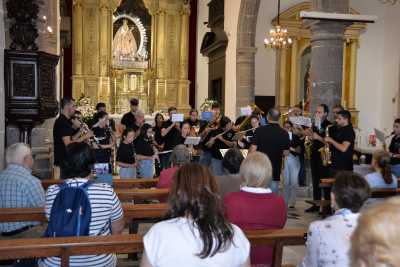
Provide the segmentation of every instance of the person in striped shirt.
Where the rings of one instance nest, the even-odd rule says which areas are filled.
[[[87,191],[92,212],[89,230],[89,236],[104,236],[114,234],[121,234],[124,227],[123,211],[119,200],[116,194],[110,185],[103,183],[92,183],[89,187]],[[87,182],[91,177],[91,168],[95,161],[94,153],[86,143],[74,143],[67,146],[67,156],[65,162],[67,178],[65,182],[73,186],[79,186]],[[117,265],[117,257],[113,254],[103,254],[101,255],[87,255],[70,257],[70,267],[112,267]],[[47,218],[49,219],[52,205],[59,191],[59,185],[54,185],[49,187],[46,193],[46,199],[45,210]],[[51,257],[39,261],[39,266],[44,267],[51,267],[60,266],[60,258],[56,257]]]

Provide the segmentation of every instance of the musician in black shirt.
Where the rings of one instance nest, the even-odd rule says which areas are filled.
[[[331,168],[332,176],[339,171],[347,170],[345,171],[353,171],[353,154],[355,139],[355,133],[352,126],[351,121],[351,115],[349,111],[344,110],[337,113],[336,124],[337,125],[331,137],[325,137],[325,142],[330,143],[331,155],[332,155],[331,159],[332,163]]]
[[[136,178],[136,168],[137,166],[135,158],[135,152],[133,142],[136,136],[135,131],[132,129],[128,128],[124,130],[122,135],[122,139],[118,149],[116,158],[117,164],[120,168],[119,173],[121,179],[131,179]]]
[[[161,169],[166,169],[170,167],[170,157],[171,153],[175,146],[179,144],[180,142],[180,123],[178,122],[172,122],[172,115],[177,113],[177,109],[174,107],[170,107],[168,110],[169,115],[169,119],[163,123],[162,129],[161,131],[161,135],[164,139],[164,153],[161,153],[160,156]]]
[[[219,121],[221,117],[221,112],[220,105],[217,103],[213,103],[211,109],[213,116],[212,120],[208,122],[204,121],[202,121],[200,129],[199,134],[202,139],[202,140],[200,144],[201,151],[202,149],[200,156],[199,163],[205,166],[209,167],[211,164],[212,157],[210,149],[205,145],[207,143],[210,138],[210,133],[218,128]]]
[[[140,178],[153,178],[154,174],[154,161],[156,157],[155,150],[153,146],[154,137],[154,133],[152,129],[152,126],[148,124],[144,124],[141,128],[139,135],[134,142],[135,149],[136,155],[138,162],[138,173]]]
[[[400,177],[400,120],[399,118],[394,121],[393,128],[393,136],[390,143],[389,147],[389,151],[391,154],[391,158],[392,172],[396,177]]]
[[[108,114],[102,110],[101,112],[97,113],[97,121],[93,126],[92,130],[94,134],[95,143],[94,147],[95,151],[96,161],[95,167],[96,175],[97,180],[101,182],[112,183],[112,169],[111,162],[112,150],[114,146],[114,141],[112,131],[109,125]]]
[[[200,128],[200,120],[198,118],[198,111],[195,109],[191,109],[189,113],[189,118],[184,121],[188,123],[189,123],[191,127],[196,127]]]
[[[319,104],[316,108],[312,130],[309,134],[309,136],[312,140],[310,160],[312,178],[313,192],[313,200],[321,200],[320,180],[329,176],[329,166],[323,166],[320,150],[324,145],[324,139],[326,135],[326,129],[332,123],[327,119],[329,112],[329,107],[325,104]],[[315,212],[319,211],[319,207],[313,206],[305,211],[310,212]]]
[[[161,113],[157,113],[155,116],[154,126],[153,128],[154,134],[155,144],[158,150],[158,151],[162,151],[164,147],[164,139],[161,134],[162,128],[164,122],[164,118],[162,114]]]
[[[138,109],[139,104],[139,100],[135,98],[132,98],[130,101],[130,112],[124,114],[121,120],[121,124],[123,128],[124,129],[129,128],[133,129],[135,125],[136,119],[135,114]]]
[[[283,155],[287,155],[289,152],[290,142],[288,133],[283,129],[279,126],[280,113],[277,109],[271,108],[268,112],[267,118],[268,124],[264,126],[260,126],[255,132],[255,136],[252,140],[252,143],[249,149],[249,153],[256,151],[260,151],[268,156],[271,162],[273,169],[273,180],[271,184],[271,190],[276,193],[280,192],[279,191],[279,185],[282,163]]]
[[[235,143],[232,139],[235,133],[232,129],[232,122],[228,117],[224,116],[220,119],[219,128],[215,130],[210,133],[210,137],[206,145],[210,149],[212,157],[211,162],[211,169],[214,175],[219,176],[224,175],[224,169],[222,163],[223,157],[219,149],[228,149],[234,147]]]
[[[93,136],[93,133],[89,130],[85,132],[79,131],[74,130],[71,123],[70,119],[75,113],[75,101],[71,98],[63,98],[60,103],[61,109],[60,115],[56,120],[53,127],[54,158],[54,166],[55,164],[54,173],[55,178],[61,177],[63,180],[65,172],[63,162],[66,156],[66,146],[74,142],[83,142],[89,139]]]

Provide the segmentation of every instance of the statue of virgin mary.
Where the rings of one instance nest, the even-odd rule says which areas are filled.
[[[124,18],[122,26],[119,28],[114,37],[113,44],[113,55],[114,59],[119,60],[134,60],[134,57],[137,51],[137,44],[134,36],[132,30],[133,32],[133,27],[129,29],[128,20]]]

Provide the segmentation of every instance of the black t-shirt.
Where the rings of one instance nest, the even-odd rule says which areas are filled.
[[[164,151],[173,150],[176,145],[180,144],[180,132],[176,127],[172,127],[172,128],[168,133],[168,134],[164,136],[164,144],[165,142]],[[172,124],[174,123],[170,120],[168,120],[164,122],[162,128],[166,129],[167,128]]]
[[[400,136],[394,136],[391,141],[391,142],[389,146],[389,152],[395,154],[400,154]],[[398,158],[391,158],[391,164],[394,165],[400,164],[400,159]]]
[[[135,126],[136,120],[135,115],[131,113],[133,112],[129,112],[125,114],[124,114],[121,120],[121,124],[125,125],[126,128],[129,128],[134,129],[136,125]]]
[[[126,144],[123,142],[121,142],[117,151],[117,154],[116,161],[128,164],[132,164],[135,163],[135,152],[133,144]]]
[[[92,130],[94,135],[97,140],[98,144],[103,145],[107,145],[111,143],[111,133],[107,128],[93,127]],[[96,161],[98,163],[109,163],[111,160],[111,149],[105,149],[97,148],[99,149],[95,149]]]
[[[296,156],[299,156],[304,150],[304,140],[302,139],[297,135],[292,133],[292,137],[290,141],[290,147],[294,149],[297,149],[299,146],[301,150],[300,153],[294,152],[295,151],[290,151],[290,153]]]
[[[164,139],[161,134],[161,131],[162,127],[154,126],[156,127],[153,127],[155,141],[156,141],[158,145],[162,145],[164,143]]]
[[[266,154],[269,158],[271,162],[273,170],[273,180],[278,181],[280,180],[283,152],[285,150],[289,150],[290,142],[288,133],[277,124],[275,123],[271,123],[264,126],[260,126],[260,127],[256,129],[254,137],[252,143],[257,146],[257,150],[261,152]]]
[[[312,129],[313,131],[313,132],[317,133],[320,137],[325,138],[326,136],[326,129],[330,124],[331,126],[331,122],[327,120],[324,120],[321,124],[320,130],[314,125]],[[312,157],[320,157],[320,154],[319,149],[323,147],[324,145],[325,144],[317,140],[313,140],[312,147]],[[329,129],[331,134],[332,131],[332,127]]]
[[[70,136],[72,137],[75,131],[74,130],[70,121],[62,114],[60,114],[60,115],[56,120],[54,124],[53,131],[54,153],[54,165],[59,166],[60,166],[66,155],[66,147],[62,139],[63,137]]]
[[[220,151],[220,149],[229,149],[230,147],[225,144],[225,143],[218,139],[216,139],[213,145],[210,149],[210,151],[212,155],[213,158],[221,160],[223,159],[223,157]],[[232,141],[232,139],[235,134],[233,130],[231,130],[222,135],[223,138],[228,141]],[[219,128],[215,130],[210,132],[210,138],[213,137],[214,137],[224,132],[222,129]]]
[[[340,143],[349,142],[350,144],[349,148],[345,152],[341,152],[332,145],[330,145],[332,156],[331,161],[332,159],[332,166],[331,166],[333,170],[338,171],[344,170],[351,171],[353,170],[353,154],[355,138],[355,133],[351,124],[343,127],[336,127],[332,134],[330,131],[331,136],[336,142]]]
[[[146,156],[152,156],[154,155],[154,151],[150,141],[144,134],[141,134],[140,136],[135,139],[134,143],[136,154]]]

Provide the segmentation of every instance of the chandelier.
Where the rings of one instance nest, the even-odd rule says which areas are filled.
[[[283,49],[291,45],[292,44],[292,40],[288,35],[287,29],[280,26],[280,0],[278,0],[278,11],[277,22],[276,26],[269,31],[269,36],[268,36],[264,39],[264,43],[265,47],[267,47],[275,49]]]

